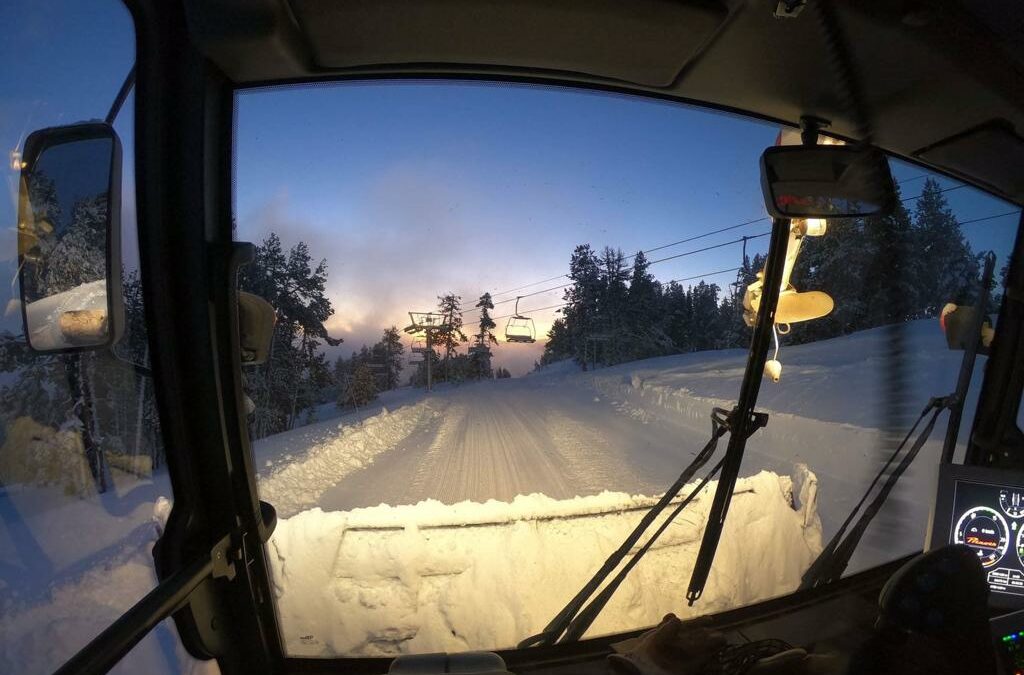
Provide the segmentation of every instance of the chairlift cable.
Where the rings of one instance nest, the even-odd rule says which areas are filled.
[[[665,244],[642,250],[645,254],[693,241],[702,238],[764,221],[771,220],[767,215],[703,233]],[[568,274],[560,274],[542,280],[533,282],[511,289],[491,292],[492,298],[499,295],[503,295],[544,283],[568,277]],[[895,182],[898,185],[927,177],[927,173]],[[940,190],[939,193],[967,186],[961,185]],[[918,195],[901,200],[905,202],[918,199],[923,195]],[[625,257],[626,259],[636,258],[636,253]]]
[[[962,226],[1019,214],[1022,210],[1016,209],[1001,213],[957,222]],[[662,285],[667,285],[671,283],[691,280],[733,271],[739,271],[741,267],[665,281]],[[759,235],[748,235],[732,241],[717,245],[714,247],[722,247],[740,242],[744,245],[744,258],[746,254],[746,241],[764,236],[770,233],[764,233]],[[524,295],[518,297],[528,297],[565,288],[572,284],[564,284],[562,285]],[[536,312],[563,306],[567,303],[560,304],[529,310],[531,312]],[[520,287],[524,288],[541,283],[561,278],[568,275],[554,277]],[[965,184],[942,189],[939,193],[967,187]],[[705,248],[677,255],[679,257],[709,250]],[[495,302],[492,304],[497,305],[515,301],[515,297]],[[668,260],[673,258],[665,258],[654,261],[649,261],[649,265]],[[466,310],[463,314],[479,311],[479,308],[474,307]],[[491,318],[495,320],[509,318],[510,314]],[[922,195],[907,198],[901,201],[920,199]]]
[[[770,231],[755,235],[751,235],[701,248],[647,262],[649,266],[721,248],[739,243],[743,243],[745,249],[747,241],[770,235]],[[561,285],[511,298],[492,302],[495,306],[512,302],[519,298],[529,297],[567,288],[573,284],[567,283]],[[464,311],[463,315],[481,310],[477,306]],[[630,267],[623,270],[623,274],[627,274],[632,271],[634,267]],[[688,278],[673,280],[674,281],[688,280]]]
[[[990,220],[1013,215],[1017,215],[1021,213],[1020,208],[1003,213],[959,222],[958,224],[961,226]]]
[[[737,271],[742,267],[734,267],[717,271],[684,277],[662,282],[664,287],[669,284],[699,279]],[[530,314],[556,308],[565,307],[568,303],[565,302],[538,308],[533,308],[526,311]],[[495,321],[508,318],[513,315],[509,314],[493,317],[491,318]]]

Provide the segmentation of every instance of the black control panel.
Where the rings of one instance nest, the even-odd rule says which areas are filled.
[[[1024,675],[1024,609],[1007,615],[996,617],[989,620],[1001,675]]]
[[[977,467],[945,465],[940,468],[938,493],[931,527],[930,544],[932,548],[952,543],[966,545],[974,551],[986,572],[992,606],[1009,609],[1024,609],[1024,474]]]

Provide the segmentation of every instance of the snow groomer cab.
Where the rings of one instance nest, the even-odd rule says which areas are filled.
[[[96,7],[48,1],[12,10],[9,31],[23,33],[11,96],[11,122],[12,270],[16,284],[0,354],[9,382],[1,395],[4,553],[0,565],[5,667],[12,672],[434,673],[829,674],[1024,674],[1024,437],[1019,426],[1024,362],[1024,9],[1011,0],[630,0],[430,0],[95,0]],[[591,123],[586,100],[709,112],[773,130],[744,161],[766,249],[751,268],[746,233],[737,234],[750,275],[728,289],[731,338],[708,347],[731,359],[735,387],[701,395],[700,412],[677,406],[707,444],[682,443],[657,494],[590,520],[624,519],[609,530],[574,520],[537,545],[545,570],[516,542],[571,519],[562,511],[524,516],[521,511],[413,525],[370,510],[312,519],[298,493],[327,493],[315,471],[267,488],[260,477],[280,460],[253,431],[268,397],[294,373],[313,373],[319,351],[339,340],[261,281],[271,248],[246,242],[241,186],[341,137],[349,144],[396,148],[335,110],[311,147],[239,145],[240,139],[304,128],[323,109],[283,99],[253,126],[238,114],[242,98],[364,85],[373,117],[387,109],[389,87],[451,87],[409,118],[478,143],[459,91],[557,91],[584,101],[556,137]],[[799,406],[833,405],[827,395],[787,402],[771,388],[813,380],[833,392],[860,391],[846,375],[873,367],[871,401],[851,393],[815,420],[833,421],[845,436],[817,433],[799,472],[780,483],[788,531],[767,511],[741,542],[742,501],[762,489],[744,469],[760,436],[781,444]],[[618,371],[601,379],[600,364],[622,368],[614,318],[603,316],[578,343],[576,355],[594,397],[639,405],[663,394]],[[912,274],[923,284],[953,275],[951,266],[920,262],[956,243],[995,249],[997,221],[1006,249],[956,268],[969,292],[916,305],[886,274]],[[569,324],[546,323],[532,288],[509,290],[505,349],[540,349]],[[409,312],[432,401],[449,396],[449,363],[433,350],[454,331],[449,315]],[[931,217],[910,190],[926,174],[932,200],[964,194],[990,209]],[[490,560],[521,555],[513,570],[493,579],[467,549],[490,536]],[[815,355],[859,336],[878,347],[870,362]],[[299,374],[280,419],[295,429],[314,376]],[[574,149],[618,147],[626,113]],[[861,263],[873,270],[847,288],[811,283]],[[954,367],[934,386],[935,360],[919,351],[917,327]],[[370,224],[354,259],[394,245]],[[543,159],[524,152],[509,166],[509,186]],[[686,173],[670,190],[687,198],[709,188]],[[45,537],[57,517],[81,519],[55,543]],[[794,462],[765,450],[763,469],[788,473]],[[862,259],[841,238],[872,237],[873,252]],[[512,253],[491,265],[542,276]],[[79,539],[97,542],[80,561],[60,552]],[[559,569],[593,547],[581,579]],[[466,363],[500,342],[482,329]],[[271,375],[260,369],[294,347],[295,361]],[[23,452],[66,473],[55,483],[40,465],[12,458]],[[583,457],[599,443],[564,425]],[[827,473],[845,496],[826,514]],[[382,359],[363,368],[365,378],[390,380]],[[531,199],[571,202],[573,191],[552,189]],[[87,497],[66,486],[70,466],[89,488]],[[52,115],[53,101],[80,101],[74,113]],[[397,203],[410,184],[399,176],[387,195]],[[730,369],[716,362],[699,373],[712,380]],[[77,55],[75,64],[46,69],[63,52]],[[689,132],[651,125],[667,142]],[[523,128],[543,119],[511,107]],[[162,449],[142,462],[137,451],[151,441]],[[58,398],[69,412],[40,421]],[[416,473],[395,469],[394,482],[415,482]],[[723,185],[717,203],[743,200]],[[72,74],[97,63],[104,77]],[[401,423],[394,408],[375,425]],[[634,623],[601,623],[616,611]],[[296,555],[297,541],[321,543]],[[842,439],[869,438],[860,450]]]

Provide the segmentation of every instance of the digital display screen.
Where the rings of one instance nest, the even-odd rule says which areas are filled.
[[[958,480],[954,483],[954,497],[949,539],[950,543],[966,545],[975,551],[987,575],[988,584],[992,592],[1024,597],[1024,489]]]

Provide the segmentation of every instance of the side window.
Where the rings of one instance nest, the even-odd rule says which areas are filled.
[[[11,29],[0,46],[5,72],[0,137],[4,153],[6,198],[0,206],[0,261],[7,281],[0,325],[0,672],[52,672],[157,585],[151,551],[170,506],[171,493],[152,380],[147,376],[149,355],[138,263],[134,191],[133,96],[128,97],[113,125],[122,145],[121,196],[122,258],[112,264],[124,287],[125,327],[122,339],[111,348],[67,354],[34,352],[27,343],[18,281],[19,241],[19,193],[26,138],[35,130],[104,119],[135,60],[134,33],[129,11],[117,0],[8,2],[0,10],[0,21]],[[29,295],[42,298],[82,291],[81,278],[104,284],[103,238],[108,202],[81,196],[89,190],[65,175],[50,180],[72,186],[49,201],[44,215],[34,204],[30,212],[34,233],[47,229],[59,243],[44,250],[50,267],[36,266]],[[188,659],[170,622],[156,628],[114,670],[124,673],[180,672]],[[102,238],[91,256],[84,253],[94,234]],[[58,269],[73,270],[79,282],[60,277]],[[32,329],[33,345],[43,346]],[[26,252],[25,265],[35,264]]]

